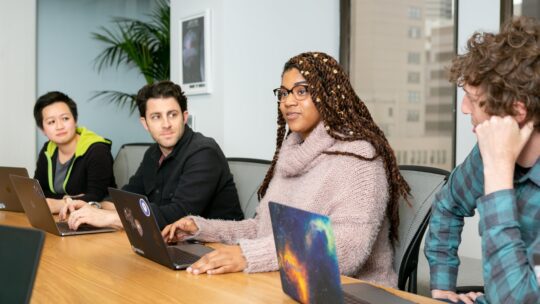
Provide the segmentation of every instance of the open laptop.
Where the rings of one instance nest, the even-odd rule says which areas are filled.
[[[163,239],[158,225],[147,198],[145,196],[113,188],[109,188],[109,193],[111,196],[124,228],[131,244],[132,250],[136,253],[157,263],[176,270],[185,269],[195,262],[207,253],[211,252],[213,249],[204,245],[185,242],[181,242],[175,245],[168,245]]]
[[[50,210],[46,201],[46,198],[38,181],[32,178],[11,175],[10,176],[19,199],[22,205],[31,225],[36,228],[44,230],[47,232],[61,236],[65,236],[97,233],[117,231],[112,228],[100,228],[87,225],[83,225],[79,226],[78,230],[71,230],[66,222],[56,222]]]
[[[13,167],[0,167],[0,211],[7,211],[24,212],[24,211],[11,182],[10,175],[14,175],[28,177],[27,171],[25,168]]]
[[[5,226],[0,226],[0,303],[29,303],[31,296],[45,237],[43,231],[34,229]]]
[[[282,288],[285,293],[297,301],[304,303],[405,303],[410,304],[411,302],[396,296],[382,289],[366,283],[358,283],[341,285],[340,273],[337,259],[335,241],[329,217],[276,203],[270,202],[269,207],[281,278]]]

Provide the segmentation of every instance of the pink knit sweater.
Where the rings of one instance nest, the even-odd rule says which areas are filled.
[[[273,201],[329,216],[334,230],[339,266],[342,274],[388,286],[396,287],[397,277],[392,267],[393,251],[389,237],[389,222],[385,214],[388,201],[388,187],[384,167],[380,158],[375,161],[365,161],[349,156],[321,154],[325,151],[338,151],[351,152],[368,157],[373,156],[374,152],[372,145],[364,141],[347,142],[337,141],[329,136],[321,123],[312,132],[303,143],[299,134],[293,133],[284,141],[276,167],[276,171],[264,197],[261,201],[255,218],[241,221],[208,220],[200,217],[192,217],[200,229],[194,238],[205,241],[240,245],[248,264],[246,272],[277,271],[278,265],[269,213],[268,202]]]

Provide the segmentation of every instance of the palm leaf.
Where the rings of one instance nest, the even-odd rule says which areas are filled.
[[[101,98],[106,98],[110,102],[116,104],[120,108],[128,106],[130,110],[130,115],[137,109],[136,96],[135,94],[130,94],[118,91],[106,90],[108,91],[101,91],[95,92],[90,98],[90,100]]]
[[[100,27],[98,32],[91,33],[92,38],[103,43],[106,47],[93,61],[98,74],[107,68],[117,68],[124,66],[130,69],[137,69],[149,84],[162,80],[168,80],[170,76],[170,7],[167,0],[158,0],[156,7],[150,15],[150,21],[147,22],[132,18],[116,17],[112,18],[113,28]],[[136,107],[132,94],[111,90],[95,93],[91,100],[101,97],[108,97],[110,101],[121,106],[129,105],[132,113]]]

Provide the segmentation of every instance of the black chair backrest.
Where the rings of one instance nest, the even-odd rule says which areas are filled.
[[[394,267],[398,275],[398,289],[416,293],[416,280],[419,250],[423,236],[427,228],[431,211],[431,207],[435,196],[446,182],[449,175],[448,171],[436,168],[416,166],[403,165],[399,167],[401,173],[411,188],[410,206],[402,199],[399,206],[400,224],[398,231],[399,235],[399,243],[395,245]]]

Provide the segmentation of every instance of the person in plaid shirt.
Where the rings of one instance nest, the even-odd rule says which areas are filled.
[[[466,94],[463,99],[461,109],[464,114],[469,114],[478,143],[461,165],[454,169],[447,184],[435,198],[424,251],[430,266],[432,297],[450,302],[479,303],[540,303],[540,289],[531,258],[540,241],[540,23],[532,18],[520,17],[505,24],[499,34],[485,33],[476,33],[467,41],[468,52],[455,58],[450,69],[450,81],[463,88]],[[464,217],[473,216],[476,208],[480,216],[479,231],[482,240],[483,274],[485,285],[485,294],[477,293],[459,294],[455,292],[459,261],[457,253],[461,238]]]

